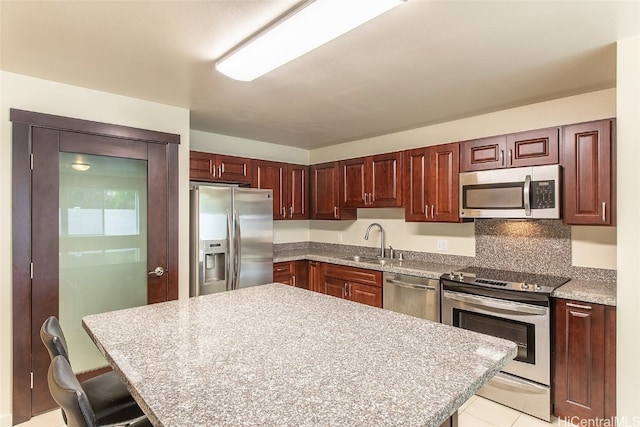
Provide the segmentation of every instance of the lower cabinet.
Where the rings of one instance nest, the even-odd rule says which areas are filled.
[[[273,278],[274,282],[278,282],[297,287],[309,289],[309,268],[308,263],[305,259],[300,261],[292,261],[273,263]]]
[[[382,273],[378,271],[357,268],[339,265],[324,263],[320,263],[320,292],[337,297],[377,307],[382,307]]]
[[[615,416],[616,388],[615,348],[616,342],[616,307],[570,300],[556,299],[554,305],[555,312],[554,333],[554,356],[555,370],[553,391],[554,415],[559,418],[568,420],[575,424],[579,424],[579,420],[610,420]]]

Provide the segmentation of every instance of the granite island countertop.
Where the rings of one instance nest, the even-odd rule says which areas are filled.
[[[365,425],[438,426],[449,417],[486,382],[516,355],[516,345],[512,342],[281,284],[268,284],[251,288],[88,316],[83,319],[83,325],[98,347],[123,380],[155,426],[185,427],[218,425],[327,426]]]

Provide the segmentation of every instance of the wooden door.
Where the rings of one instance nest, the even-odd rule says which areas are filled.
[[[340,187],[339,183],[340,167],[338,162],[331,162],[322,164],[312,165],[310,168],[310,179],[311,183],[310,196],[311,211],[310,216],[313,219],[321,219],[330,220],[339,218],[339,203],[340,199],[339,192]]]
[[[505,160],[506,140],[506,136],[498,136],[468,141],[460,143],[460,172],[505,168],[506,165]]]
[[[309,260],[308,263],[308,277],[309,289],[316,292],[322,292],[321,287],[320,266],[320,262]]]
[[[46,377],[50,359],[40,339],[39,330],[45,319],[52,314],[58,316],[59,292],[59,231],[64,224],[59,215],[59,154],[64,152],[111,158],[117,157],[145,161],[147,169],[147,198],[143,202],[154,209],[147,209],[146,230],[146,261],[141,273],[147,282],[147,304],[177,298],[177,145],[168,142],[179,142],[179,136],[22,111],[11,110],[14,132],[14,197],[13,230],[14,251],[14,341],[13,408],[14,422],[19,423],[56,406],[49,394]],[[88,237],[96,242],[92,251],[110,252],[109,240]],[[165,271],[160,275],[147,275],[147,271],[153,271],[159,266]],[[27,160],[31,155],[33,162],[32,171]],[[33,387],[29,384],[33,372]],[[78,131],[63,131],[59,128]]]
[[[370,187],[368,201],[368,206],[373,207],[398,207],[402,206],[402,154],[398,152],[372,156],[369,162],[368,179]]]
[[[427,195],[428,177],[427,168],[429,160],[428,149],[424,148],[404,151],[404,184],[405,206],[405,221],[428,221]]]
[[[605,413],[605,310],[603,305],[558,299],[555,303],[555,369],[554,414],[558,417],[565,417],[569,418],[576,416],[582,419],[602,419]]]
[[[430,147],[429,152],[429,164],[428,179],[429,183],[427,187],[428,195],[427,199],[430,206],[429,221],[448,222],[459,222],[459,203],[458,199],[459,189],[459,143],[451,143]]]
[[[615,225],[615,183],[612,179],[616,169],[611,165],[615,158],[612,137],[613,122],[608,120],[579,124],[564,127],[563,156],[564,175],[563,196],[564,203],[563,210],[563,219],[566,224],[577,225]]]
[[[341,208],[355,208],[368,206],[368,195],[370,191],[366,181],[366,168],[367,158],[357,158],[342,161],[340,162],[341,174]],[[365,198],[367,199],[365,204]]]
[[[252,180],[251,172],[252,170],[252,163],[251,159],[239,157],[222,155],[217,154],[216,157],[216,162],[218,169],[217,180],[222,182],[251,184]]]
[[[309,215],[308,206],[309,170],[308,166],[288,164],[287,167],[287,185],[288,219],[308,219]]]
[[[253,187],[261,189],[273,189],[273,210],[274,220],[279,220],[286,219],[287,215],[286,200],[286,194],[287,190],[285,186],[286,164],[277,162],[263,161],[255,161],[254,180]]]
[[[382,307],[382,289],[383,288],[354,282],[349,282],[349,299],[352,301],[380,308]]]
[[[559,128],[549,128],[507,135],[507,154],[506,167],[517,167],[558,164],[559,160]]]

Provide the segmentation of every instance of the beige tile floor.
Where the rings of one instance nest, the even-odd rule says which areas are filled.
[[[554,418],[550,424],[538,419],[519,412],[489,400],[477,396],[473,396],[459,409],[459,427],[571,427],[572,425],[561,420]],[[59,410],[55,410],[31,419],[31,420],[15,427],[65,427]]]

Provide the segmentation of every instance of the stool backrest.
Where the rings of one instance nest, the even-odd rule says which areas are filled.
[[[97,427],[96,417],[93,409],[90,404],[86,394],[70,366],[68,360],[59,354],[52,359],[48,372],[48,384],[51,394],[58,405],[63,409],[68,427]]]
[[[54,316],[51,316],[46,319],[41,328],[40,333],[41,339],[50,355],[51,360],[58,355],[62,356],[69,361],[68,348],[65,338],[58,319]]]

